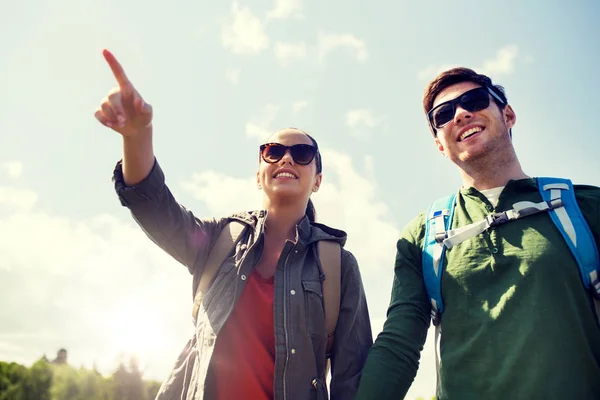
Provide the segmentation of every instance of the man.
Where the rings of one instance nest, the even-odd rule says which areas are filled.
[[[441,318],[440,359],[437,394],[439,399],[600,399],[600,330],[594,310],[594,301],[589,291],[584,288],[578,266],[565,240],[549,215],[548,210],[489,228],[445,249],[441,279],[441,295],[444,307],[443,314],[435,313],[435,318]],[[477,223],[489,215],[513,209],[515,203],[525,201],[539,204],[542,200],[535,178],[529,177],[522,169],[512,143],[512,131],[517,115],[508,103],[503,88],[493,84],[490,78],[466,68],[455,68],[442,73],[429,84],[425,92],[423,103],[437,149],[458,167],[463,184],[456,196],[452,229]],[[425,285],[423,257],[427,213],[423,213],[408,224],[398,241],[392,295],[385,325],[370,352],[362,378],[357,399],[403,399],[417,372],[420,353],[425,341],[433,303]],[[600,188],[575,185],[576,201],[592,231],[596,243],[600,243]]]

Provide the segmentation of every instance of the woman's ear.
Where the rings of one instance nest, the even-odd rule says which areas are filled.
[[[319,190],[322,180],[322,174],[320,173],[316,175],[315,182],[312,189],[312,192],[316,192]]]

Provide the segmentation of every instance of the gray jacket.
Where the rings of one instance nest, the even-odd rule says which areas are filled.
[[[199,313],[194,336],[189,341],[180,355],[172,372],[162,385],[156,400],[193,400],[210,399],[210,362],[218,334],[231,313],[245,286],[246,281],[261,254],[263,246],[263,233],[266,211],[246,212],[219,219],[200,219],[178,204],[166,185],[162,171],[157,162],[147,178],[136,186],[126,187],[123,181],[121,163],[117,164],[114,174],[115,188],[122,204],[130,209],[134,218],[150,238],[163,249],[188,268],[193,277],[193,291],[195,292],[210,249],[225,224],[234,219],[248,225],[232,256],[228,257],[216,274],[212,285],[204,297]],[[336,240],[343,246],[346,240],[346,233],[317,223],[312,223],[305,217],[297,226],[297,242],[286,242],[278,263],[274,280],[275,367],[274,378],[274,398],[283,400],[328,399],[325,378],[327,340],[321,284],[323,276],[316,252],[316,243],[320,240]],[[349,251],[342,249],[341,305],[331,358],[331,399],[353,399],[357,390],[361,373],[372,341],[372,336],[366,300],[357,261]]]

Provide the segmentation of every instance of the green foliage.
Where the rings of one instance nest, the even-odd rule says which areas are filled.
[[[146,384],[147,392],[147,396],[149,400],[151,400],[155,399],[157,395],[161,385],[160,382],[154,381],[147,381]]]
[[[65,364],[53,364],[42,358],[33,364],[30,368],[14,363],[0,362],[0,400],[153,400],[160,386],[160,382],[152,381],[144,381],[137,359],[131,359],[127,367],[122,362],[111,377],[105,377],[96,371],[83,368],[77,369]]]
[[[52,377],[53,375],[52,370],[48,362],[43,359],[41,359],[32,365],[29,371],[30,373],[30,395],[32,399],[47,400],[51,400],[50,394],[50,390],[52,383]]]
[[[26,396],[27,389],[30,379],[30,374],[27,368],[16,363],[8,363],[0,362],[0,400],[27,400],[27,394]]]

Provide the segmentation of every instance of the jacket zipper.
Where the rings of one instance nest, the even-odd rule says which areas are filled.
[[[287,372],[287,368],[289,360],[289,352],[290,354],[289,344],[287,324],[287,302],[286,289],[287,280],[286,271],[287,269],[285,268],[290,255],[296,246],[295,243],[286,256],[284,264],[284,277],[286,278],[284,282],[283,310],[284,318],[284,328],[286,347],[286,360],[284,366],[283,376],[283,380],[284,400],[288,399],[287,398],[286,378]]]

